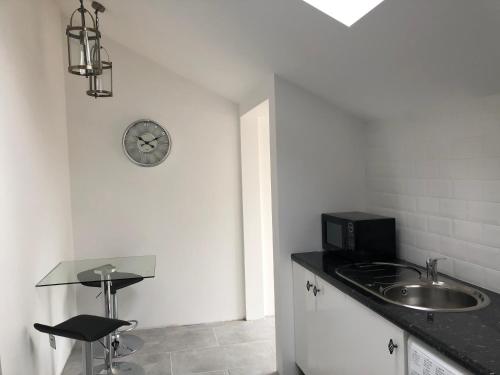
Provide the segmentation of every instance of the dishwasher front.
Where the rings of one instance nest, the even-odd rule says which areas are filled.
[[[408,347],[408,375],[474,375],[460,366],[454,363],[432,348],[409,335],[407,349]]]

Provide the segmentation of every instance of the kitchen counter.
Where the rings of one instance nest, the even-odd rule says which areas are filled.
[[[500,295],[475,286],[472,287],[482,291],[490,297],[491,301],[490,305],[481,310],[466,312],[427,312],[403,307],[386,302],[379,298],[346,281],[335,273],[335,269],[340,266],[353,263],[338,256],[333,252],[311,252],[292,254],[292,260],[301,265],[351,297],[374,311],[389,321],[427,344],[447,357],[475,374],[500,375]],[[394,260],[394,262],[409,264],[408,262]]]

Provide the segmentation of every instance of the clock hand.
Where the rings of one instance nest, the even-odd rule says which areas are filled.
[[[145,144],[149,145],[150,146],[151,146],[150,143],[159,139],[163,137],[163,134],[162,136],[156,137],[153,139],[149,141],[147,141],[143,140]]]
[[[155,137],[151,142],[159,139],[163,137],[164,137],[164,135],[160,135],[162,136]]]

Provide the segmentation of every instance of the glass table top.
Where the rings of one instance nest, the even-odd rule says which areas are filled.
[[[89,259],[66,261],[61,262],[56,266],[41,280],[36,285],[36,287],[70,284],[78,284],[84,282],[99,282],[103,279],[110,280],[123,280],[139,278],[151,278],[155,276],[156,255],[147,255],[145,256],[134,256],[111,258]]]

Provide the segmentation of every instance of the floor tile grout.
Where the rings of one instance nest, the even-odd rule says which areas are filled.
[[[212,328],[213,332],[216,342],[216,346],[220,346],[217,336],[215,328],[216,327]]]
[[[163,354],[171,353],[169,354],[174,354],[192,351],[203,350],[218,348],[224,348],[241,345],[247,344],[262,343],[269,343],[273,344],[275,340],[251,340],[253,341],[238,342],[229,344],[225,344],[221,345],[220,344],[212,346],[200,347],[189,348],[177,350],[162,352],[157,352],[158,354],[165,353]]]
[[[220,347],[220,348],[224,348],[234,346],[247,344],[262,343],[269,343],[274,344],[274,340],[270,339],[265,339],[261,340],[256,340],[237,342],[229,344],[222,344],[218,343],[215,345],[200,347],[195,347],[176,350],[166,351],[155,351],[151,353],[158,354],[174,354],[192,351],[212,349]],[[138,352],[135,354],[139,355],[142,353]],[[133,358],[133,353],[129,358]]]

